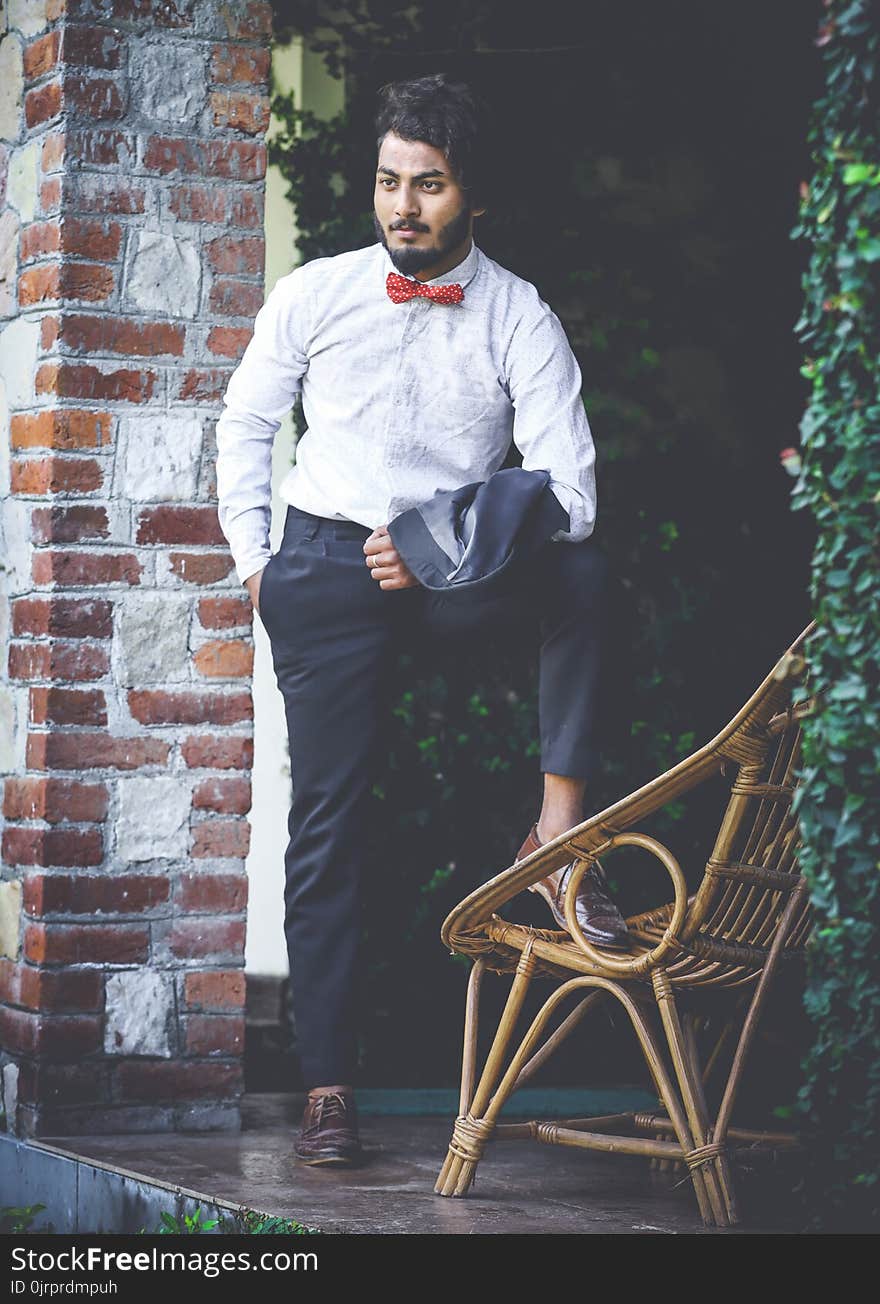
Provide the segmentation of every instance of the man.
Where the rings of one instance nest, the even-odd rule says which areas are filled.
[[[581,396],[581,375],[560,322],[531,285],[483,254],[473,242],[473,219],[485,212],[482,109],[469,87],[437,75],[383,87],[376,125],[378,152],[374,199],[375,245],[302,264],[277,282],[255,320],[253,337],[229,383],[217,429],[219,518],[241,578],[267,629],[290,740],[292,795],[286,856],[285,929],[302,1072],[310,1094],[294,1153],[305,1163],[348,1163],[360,1157],[353,1081],[356,1064],[355,1008],[364,813],[376,766],[375,743],[395,650],[415,632],[445,644],[487,633],[505,616],[523,625],[539,621],[542,636],[539,689],[544,802],[517,858],[583,820],[583,792],[598,765],[594,729],[605,558],[591,537],[596,516],[595,451]],[[488,479],[505,460],[512,437],[527,469],[544,468],[571,528],[556,531],[523,570],[521,590],[503,604],[453,611],[417,581],[391,542],[387,524],[437,491]],[[280,550],[269,552],[271,449],[277,427],[300,391],[307,427],[279,492],[289,505]],[[601,946],[626,945],[626,925],[593,869],[582,882],[576,913],[588,939]],[[561,902],[571,865],[536,885],[563,929]]]

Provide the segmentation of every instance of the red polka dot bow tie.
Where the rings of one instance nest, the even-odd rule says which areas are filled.
[[[412,280],[393,272],[387,274],[386,287],[388,295],[394,303],[401,303],[418,296],[424,297],[439,303],[448,304],[461,302],[465,296],[460,284],[454,283],[432,286],[417,280]]]

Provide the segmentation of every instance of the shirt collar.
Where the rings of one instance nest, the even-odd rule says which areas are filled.
[[[457,283],[464,288],[475,276],[480,261],[480,252],[472,238],[470,250],[463,260],[453,268],[443,274],[422,283],[430,286]],[[398,272],[386,248],[379,242],[376,247],[382,252],[382,271],[383,283],[389,271]],[[417,279],[411,276],[406,279]]]

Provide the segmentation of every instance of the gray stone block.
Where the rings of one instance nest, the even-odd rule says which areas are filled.
[[[188,850],[191,795],[189,786],[178,777],[156,776],[151,777],[135,776],[119,779],[119,813],[116,830],[118,857],[128,863],[166,858],[173,859],[185,856]]]
[[[172,1054],[171,1031],[174,1015],[174,989],[172,976],[157,970],[142,968],[108,974],[106,981],[106,1013],[104,1047],[106,1054],[143,1055],[168,1057]]]

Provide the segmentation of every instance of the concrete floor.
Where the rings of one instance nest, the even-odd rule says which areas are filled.
[[[451,1132],[451,1118],[359,1114],[367,1162],[357,1169],[324,1169],[298,1165],[291,1146],[300,1122],[303,1096],[263,1094],[245,1096],[242,1132],[199,1134],[164,1133],[41,1138],[46,1142],[76,1154],[259,1211],[289,1217],[328,1233],[435,1234],[566,1234],[715,1233],[701,1224],[689,1180],[680,1185],[682,1174],[653,1174],[645,1159],[580,1151],[522,1140],[492,1142],[478,1170],[475,1185],[465,1199],[449,1199],[433,1194],[433,1187]],[[735,1232],[791,1232],[779,1212],[794,1203],[785,1199],[786,1179],[774,1168],[772,1182],[764,1176],[754,1185],[762,1193],[760,1210],[750,1198],[746,1221]]]

